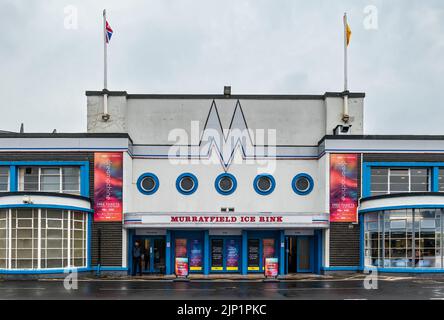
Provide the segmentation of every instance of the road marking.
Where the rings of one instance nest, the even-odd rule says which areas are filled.
[[[206,288],[200,289],[180,288],[99,288],[100,291],[217,291],[217,289],[204,289]]]
[[[34,287],[36,288],[28,287],[30,288],[24,287],[0,287],[0,290],[6,291],[7,290],[46,290],[46,288]]]
[[[324,287],[326,288],[266,288],[262,290],[267,291],[298,291],[317,290],[367,290],[364,288],[330,288]]]

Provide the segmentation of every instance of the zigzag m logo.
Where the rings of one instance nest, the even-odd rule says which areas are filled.
[[[240,102],[237,102],[228,128],[224,129],[219,114],[217,107],[216,102],[213,100],[204,128],[200,135],[199,121],[192,121],[191,124],[190,136],[185,129],[175,129],[171,131],[168,137],[168,141],[175,141],[174,145],[169,148],[168,157],[173,163],[182,164],[186,161],[194,161],[196,163],[211,161],[213,152],[217,154],[219,161],[226,172],[233,162],[238,149],[242,156],[242,160],[250,164],[256,163],[260,165],[269,165],[270,160],[275,160],[276,156],[276,130],[268,130],[260,129],[252,130],[248,128],[246,120]]]

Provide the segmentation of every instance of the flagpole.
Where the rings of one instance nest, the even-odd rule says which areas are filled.
[[[347,13],[344,13],[344,19],[343,17],[344,25],[344,91],[348,91],[348,63],[347,36]]]
[[[348,96],[348,46],[347,25],[348,27],[347,18],[347,13],[344,13],[344,19],[343,17],[344,27],[344,94],[343,99],[344,97],[343,114],[342,121],[347,124],[349,122],[350,116],[349,117]]]
[[[107,48],[106,29],[106,9],[104,9],[103,12],[103,36],[104,54],[104,89],[107,89]]]
[[[106,9],[104,9],[103,12],[103,36],[104,56],[104,96],[103,113],[102,118],[105,122],[109,120],[108,108],[107,79],[107,45],[106,24],[106,20],[107,22],[106,15]]]

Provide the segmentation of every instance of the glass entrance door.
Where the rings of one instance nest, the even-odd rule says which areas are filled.
[[[314,242],[313,237],[309,236],[290,236],[286,238],[286,272],[290,274],[295,273],[310,273],[314,272],[314,255],[313,251],[314,247]]]
[[[313,241],[312,237],[297,237],[297,272],[305,273],[309,273],[313,272],[313,256],[312,251],[313,247]]]
[[[142,271],[144,274],[155,273],[165,273],[165,239],[157,237],[138,237],[134,239],[134,242],[139,241],[140,245],[141,244],[143,256],[142,259]]]
[[[241,238],[233,238],[215,238],[211,239],[211,246],[210,250],[211,254],[211,271],[214,272],[234,272],[232,273],[240,272],[240,265],[241,261],[240,256],[240,250]]]

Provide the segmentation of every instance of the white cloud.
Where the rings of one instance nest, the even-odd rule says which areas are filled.
[[[101,10],[106,6],[111,24],[115,32],[109,48],[109,89],[140,93],[160,92],[175,93],[221,93],[224,84],[232,84],[234,93],[291,93],[300,94],[342,90],[342,13],[348,11],[353,33],[350,49],[350,90],[367,92],[366,107],[366,127],[368,133],[444,134],[440,121],[444,113],[444,109],[441,105],[442,77],[444,69],[444,3],[440,0],[419,1],[409,0],[315,0],[310,2],[299,0],[232,0],[220,1],[200,0],[98,1],[76,0],[1,0],[0,5],[0,29],[7,31],[0,34],[0,68],[2,75],[0,82],[2,96],[0,130],[18,130],[20,122],[25,122],[26,131],[84,131],[86,127],[86,107],[85,90],[100,90],[102,86]],[[377,6],[379,14],[379,29],[374,31],[365,30],[362,24],[364,17],[363,8],[371,3]],[[79,30],[64,30],[64,8],[67,4],[78,7]]]

